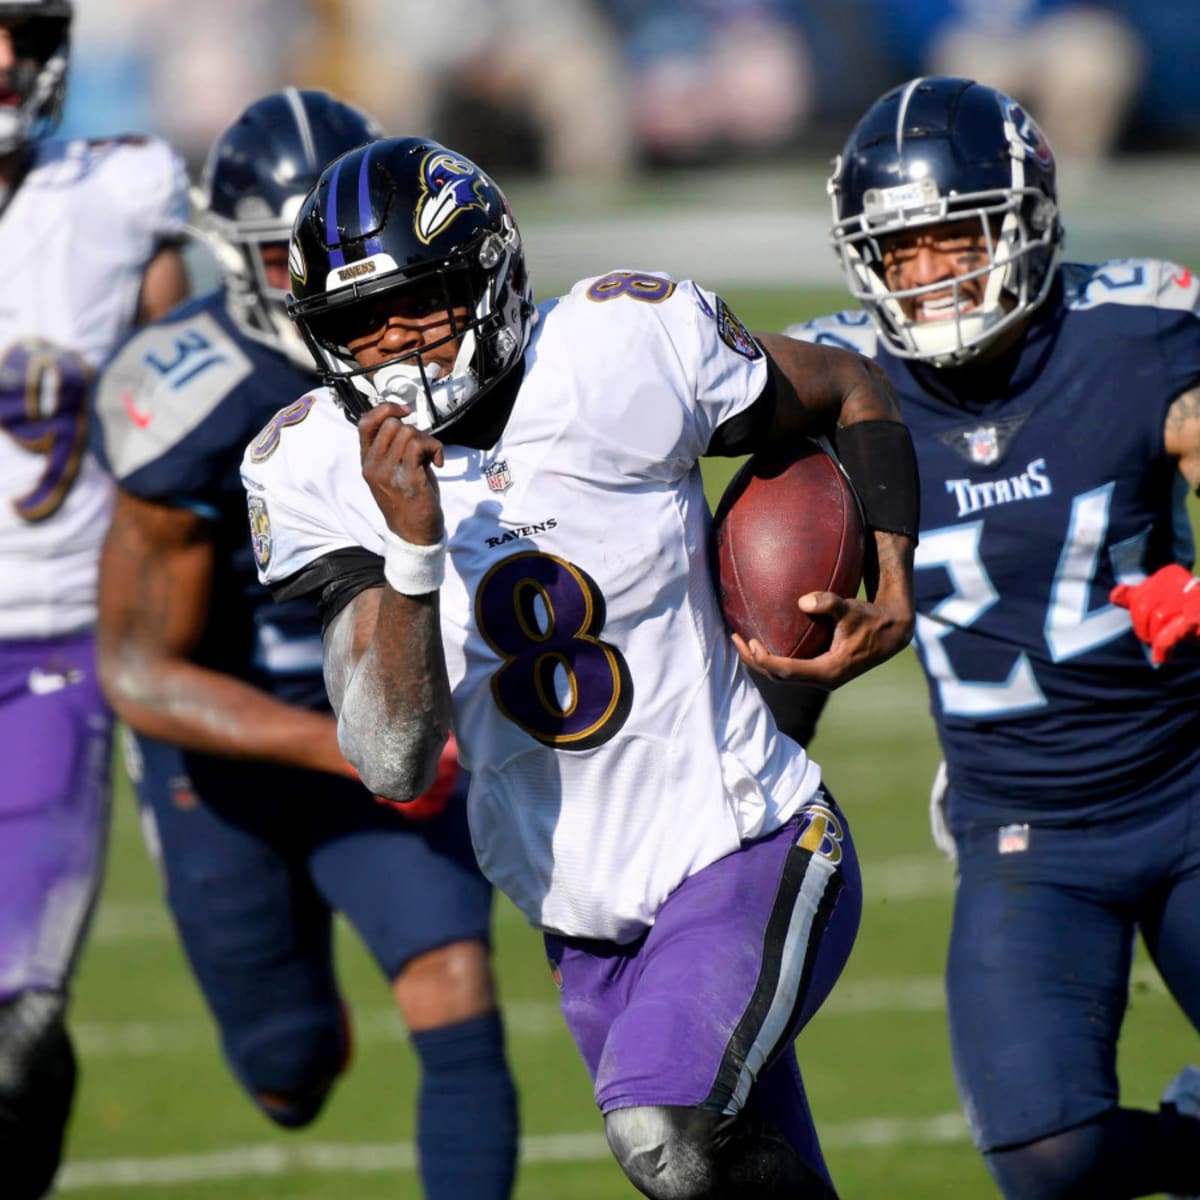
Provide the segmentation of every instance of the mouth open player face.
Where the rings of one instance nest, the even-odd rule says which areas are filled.
[[[885,286],[891,291],[904,293],[921,288],[918,294],[901,295],[897,299],[906,319],[916,323],[929,323],[952,320],[972,311],[982,304],[989,273],[980,269],[988,265],[989,253],[986,233],[980,219],[970,218],[922,227],[890,235],[881,246]]]

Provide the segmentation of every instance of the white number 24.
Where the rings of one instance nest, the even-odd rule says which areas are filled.
[[[943,568],[948,574],[953,590],[930,613],[917,615],[916,634],[928,672],[938,685],[942,709],[949,715],[998,716],[1036,709],[1047,704],[1026,652],[1019,653],[1007,678],[1001,682],[972,682],[960,678],[954,669],[944,642],[957,630],[971,626],[1000,599],[980,556],[983,521],[923,532],[916,552],[915,569]],[[1127,632],[1131,623],[1127,611],[1107,603],[1089,612],[1089,600],[1108,526],[1113,487],[1111,483],[1074,497],[1067,534],[1053,581],[1043,631],[1050,659],[1056,663],[1072,659]],[[1110,547],[1109,555],[1117,580],[1133,583],[1145,576],[1141,564],[1148,531]]]

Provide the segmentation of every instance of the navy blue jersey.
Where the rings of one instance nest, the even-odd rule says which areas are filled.
[[[1154,781],[1179,771],[1200,753],[1200,653],[1184,648],[1170,664],[1156,669],[1132,631],[1129,614],[1107,600],[1114,583],[1135,581],[1171,561],[1192,564],[1191,534],[1184,509],[1187,487],[1164,450],[1165,416],[1174,398],[1200,380],[1200,286],[1188,270],[1155,260],[1124,260],[1095,266],[1068,265],[1011,362],[949,372],[894,358],[880,343],[864,312],[844,312],[788,329],[792,336],[856,349],[879,362],[894,386],[916,445],[921,474],[921,530],[916,558],[917,644],[930,686],[932,710],[953,786],[952,827],[978,820],[1065,821],[1154,798]]]
[[[193,510],[211,522],[214,551],[214,574],[207,626],[192,658],[199,664],[248,681],[286,701],[308,707],[325,707],[319,620],[315,606],[304,600],[277,605],[257,580],[239,464],[245,447],[276,412],[313,386],[314,379],[273,350],[244,336],[228,317],[223,290],[188,301],[160,321],[137,331],[120,346],[102,375],[94,396],[93,448],[126,491],[146,500]]]

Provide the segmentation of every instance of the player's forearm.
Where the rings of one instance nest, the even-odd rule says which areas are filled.
[[[415,597],[398,594],[389,587],[382,590],[369,643],[354,659],[353,671],[344,672],[344,687],[337,682],[337,671],[327,670],[331,697],[338,712],[338,735],[342,752],[358,771],[365,785],[374,793],[398,801],[408,801],[428,790],[436,773],[438,757],[450,731],[450,694],[442,650],[436,593]],[[353,637],[352,619],[332,629],[326,657],[344,660],[349,656],[344,640]]]
[[[909,645],[915,629],[915,602],[913,586],[913,566],[916,541],[909,536],[876,530],[868,535],[870,540],[866,558],[865,585],[868,599],[889,616],[892,624],[888,632],[892,654]]]
[[[811,435],[866,421],[901,421],[899,406],[888,378],[875,363],[852,351],[804,342],[778,334],[757,335],[778,369],[784,388],[792,391],[793,395],[777,397],[773,441],[791,435]]]
[[[243,681],[184,660],[149,662],[130,653],[120,656],[101,653],[101,676],[105,691],[117,714],[139,733],[211,755],[264,761],[339,774],[350,773],[337,743],[336,722],[330,714],[290,705]]]

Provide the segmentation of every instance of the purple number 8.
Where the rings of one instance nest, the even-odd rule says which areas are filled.
[[[586,292],[587,298],[595,302],[605,302],[622,296],[648,303],[660,303],[672,295],[676,286],[674,281],[657,276],[638,272],[613,272],[595,281]]]

